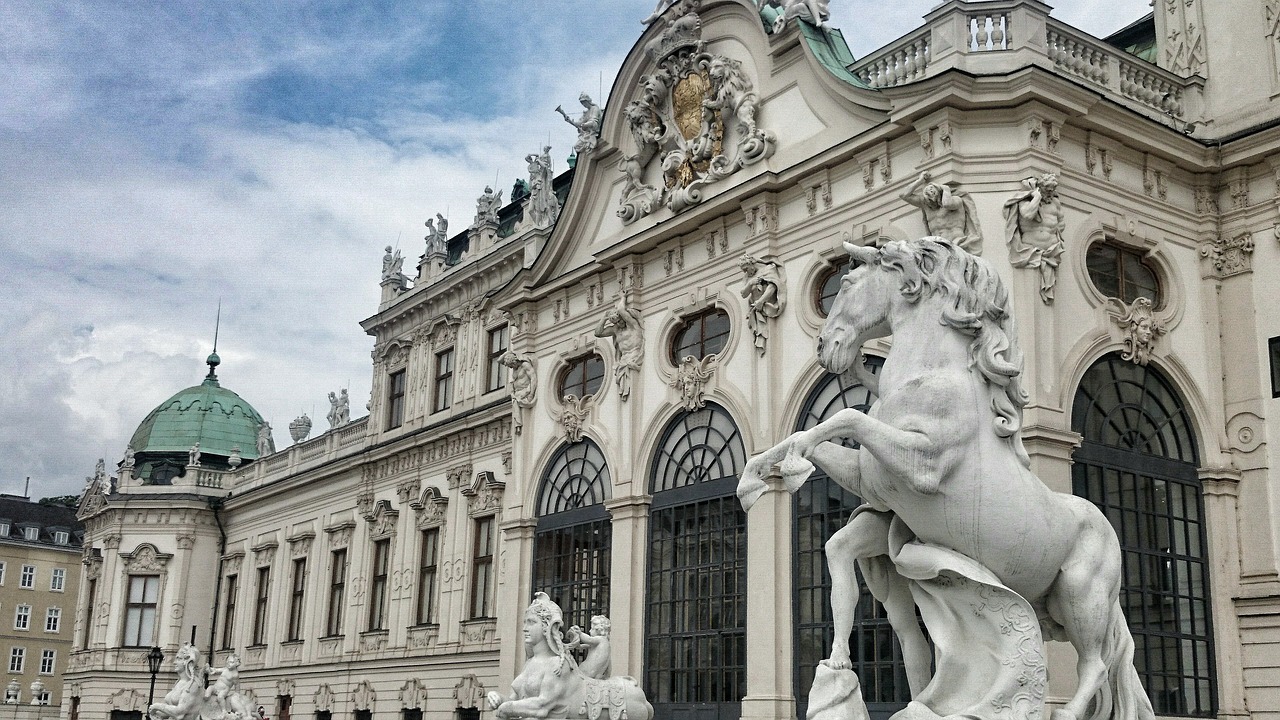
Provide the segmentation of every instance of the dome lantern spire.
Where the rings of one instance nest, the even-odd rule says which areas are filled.
[[[215,322],[215,333],[213,341],[213,350],[206,360],[209,367],[209,371],[202,384],[207,385],[220,386],[215,371],[220,362],[220,358],[217,354],[216,350],[217,346],[218,334],[220,327],[220,318],[221,300],[219,297]]]

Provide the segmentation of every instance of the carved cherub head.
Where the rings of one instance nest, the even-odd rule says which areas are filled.
[[[596,615],[591,617],[591,635],[598,637],[607,637],[611,631],[611,623],[607,616],[600,615]]]

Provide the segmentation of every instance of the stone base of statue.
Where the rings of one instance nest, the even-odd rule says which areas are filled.
[[[857,676],[852,670],[846,669],[837,670],[823,665],[818,665],[810,693],[806,720],[870,720],[861,692],[860,684]]]

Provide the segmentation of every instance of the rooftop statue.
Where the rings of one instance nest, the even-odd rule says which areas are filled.
[[[916,182],[900,195],[901,199],[921,209],[926,231],[929,235],[946,238],[973,254],[982,254],[982,237],[977,220],[976,206],[971,196],[966,192],[959,190],[957,183],[932,183],[929,172],[922,172]]]
[[[890,242],[881,249],[844,244],[857,266],[847,274],[817,344],[818,361],[830,373],[842,374],[859,364],[864,341],[892,334],[894,343],[879,376],[879,401],[866,412],[846,408],[810,430],[797,432],[747,463],[737,493],[747,508],[765,491],[764,477],[776,463],[786,487],[794,492],[816,465],[865,502],[827,545],[838,638],[847,638],[857,592],[853,566],[861,565],[872,593],[885,604],[902,644],[913,700],[901,716],[918,720],[960,716],[981,720],[1042,718],[1047,674],[1042,638],[1070,640],[1078,656],[1078,690],[1052,720],[1152,720],[1154,713],[1133,664],[1134,644],[1119,602],[1121,555],[1116,533],[1101,512],[1085,498],[1051,491],[1033,473],[1019,433],[1028,396],[1020,384],[1023,366],[1006,286],[992,265],[942,238]],[[908,599],[913,599],[935,645],[933,673],[928,653],[917,647]],[[825,665],[832,669],[849,667],[848,647],[838,641]],[[861,444],[855,449],[831,442],[842,437]]]
[[[386,246],[382,266],[381,278],[383,283],[391,282],[398,290],[404,288],[408,278],[402,272],[404,259],[399,250],[393,250],[392,246]]]
[[[555,110],[563,116],[566,122],[574,126],[578,131],[578,138],[574,146],[574,153],[580,156],[594,150],[597,144],[603,112],[602,108],[592,100],[588,94],[584,92],[579,95],[579,100],[585,110],[578,119],[572,117],[558,105]]]
[[[347,389],[342,388],[339,396],[332,392],[328,394],[330,408],[327,418],[331,429],[336,428],[349,423],[350,419],[349,399]]]
[[[597,720],[606,713],[609,720],[652,720],[654,711],[636,680],[625,676],[616,676],[603,679],[587,676],[574,660],[571,643],[566,642],[562,610],[544,593],[538,591],[524,615],[523,632],[526,659],[523,670],[512,682],[512,696],[505,697],[496,692],[488,692],[486,700],[498,720],[526,718],[555,718]]]
[[[263,457],[274,452],[275,448],[272,433],[272,428],[268,422],[264,421],[258,427],[256,442],[256,453],[258,457]]]
[[[490,186],[485,186],[483,193],[477,200],[477,209],[473,226],[488,224],[496,225],[499,223],[498,214],[502,204],[502,191],[495,192]]]
[[[530,193],[529,211],[535,227],[541,228],[550,227],[558,217],[560,208],[553,187],[554,174],[550,154],[551,146],[544,146],[541,153],[531,153],[525,157],[528,164]]]
[[[774,22],[772,33],[780,33],[785,27],[787,22],[796,17],[820,28],[827,29],[830,17],[829,0],[760,0],[760,6],[771,4],[777,6],[780,12]]]

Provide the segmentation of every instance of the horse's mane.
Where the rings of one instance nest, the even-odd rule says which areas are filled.
[[[912,302],[933,295],[942,295],[950,301],[944,307],[940,323],[972,338],[969,347],[969,367],[977,369],[987,383],[995,416],[993,423],[996,434],[1008,440],[1022,463],[1029,467],[1030,461],[1020,436],[1024,408],[1030,399],[1020,380],[1024,364],[1022,354],[1017,344],[1008,291],[1000,277],[988,262],[963,250],[950,241],[939,237],[927,237],[916,240],[890,242],[880,251],[881,264],[903,274],[901,293]]]

